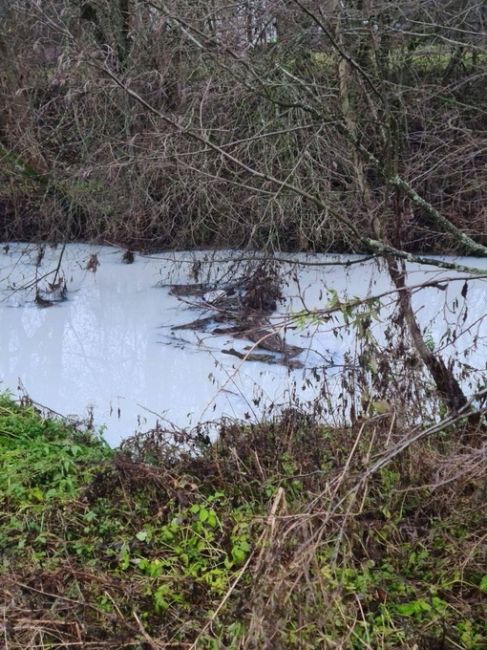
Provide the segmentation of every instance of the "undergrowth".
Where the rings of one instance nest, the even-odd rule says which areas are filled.
[[[222,16],[202,19],[193,0],[169,1],[167,9],[181,20],[184,30],[161,27],[167,18],[149,2],[54,0],[39,2],[13,0],[0,4],[0,53],[5,64],[0,77],[0,238],[9,241],[90,241],[116,243],[136,249],[251,248],[266,250],[355,252],[369,250],[360,237],[378,239],[406,251],[465,254],[464,240],[449,235],[424,206],[390,181],[396,174],[455,227],[486,246],[486,146],[485,21],[480,2],[468,2],[462,10],[452,10],[450,2],[356,2],[350,12],[340,3],[327,3],[327,21],[337,43],[324,36],[312,8],[297,2],[269,2],[252,17],[260,4],[242,0],[212,9]],[[277,42],[243,44],[242,37],[256,20],[269,24],[268,10],[279,25]],[[129,17],[130,29],[125,33],[120,11]],[[221,20],[222,34],[209,28]],[[130,32],[124,55],[119,48]],[[354,133],[365,136],[357,148]]]
[[[415,444],[363,480],[365,468],[405,433],[396,431],[385,415],[352,429],[328,430],[297,411],[289,410],[276,421],[250,426],[221,422],[219,440],[211,444],[201,431],[190,438],[179,433],[176,440],[160,429],[128,441],[118,450],[110,450],[101,438],[41,414],[31,405],[18,405],[5,395],[0,401],[0,460],[1,638],[5,648],[308,648],[461,648],[476,650],[487,647],[486,480],[485,434],[454,427]]]

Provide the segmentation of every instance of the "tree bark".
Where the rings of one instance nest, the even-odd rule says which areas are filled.
[[[388,259],[388,267],[390,275],[398,291],[398,300],[401,313],[405,321],[413,343],[418,354],[430,373],[434,381],[441,399],[451,411],[457,412],[464,408],[468,405],[468,401],[452,371],[445,363],[441,357],[434,354],[426,344],[411,304],[411,293],[405,283],[405,263],[396,260]]]

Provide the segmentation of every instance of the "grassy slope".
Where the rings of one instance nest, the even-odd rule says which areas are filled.
[[[470,471],[456,482],[433,490],[423,486],[460,451],[453,431],[436,441],[407,453],[372,479],[357,499],[338,506],[331,492],[343,497],[350,479],[363,465],[364,457],[384,445],[379,428],[363,429],[356,455],[349,455],[356,438],[351,431],[327,431],[290,411],[280,422],[246,428],[225,425],[219,444],[198,443],[191,451],[176,451],[157,433],[134,441],[123,451],[111,451],[99,440],[2,397],[0,403],[0,600],[4,613],[0,623],[7,648],[111,647],[160,648],[251,648],[486,648],[487,636],[485,600],[487,596],[485,478]],[[319,532],[321,540],[306,550],[308,541]],[[334,519],[326,516],[335,502]]]

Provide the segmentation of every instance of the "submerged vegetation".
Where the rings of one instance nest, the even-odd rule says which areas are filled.
[[[427,430],[413,444],[412,432],[398,431],[389,415],[374,415],[348,429],[330,430],[294,409],[271,422],[245,426],[222,421],[219,440],[211,444],[200,429],[192,436],[155,430],[127,441],[120,450],[111,450],[93,432],[82,431],[4,396],[0,402],[0,462],[1,634],[5,648],[285,648],[407,648],[479,650],[487,645],[486,481],[487,459],[485,434],[458,418]]]

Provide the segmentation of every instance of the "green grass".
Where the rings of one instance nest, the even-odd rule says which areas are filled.
[[[326,430],[304,417],[289,412],[278,422],[249,427],[223,425],[219,443],[196,442],[177,449],[158,432],[134,440],[122,450],[110,450],[97,435],[81,432],[56,419],[44,417],[31,406],[19,406],[7,397],[0,397],[0,601],[9,624],[1,633],[11,648],[61,648],[72,642],[101,647],[128,647],[221,648],[259,647],[288,648],[413,648],[461,648],[479,650],[486,647],[487,570],[485,564],[485,481],[474,476],[436,490],[426,487],[436,466],[456,449],[454,431],[442,438],[443,459],[436,447],[423,448],[419,457],[404,457],[382,469],[352,501],[345,495],[373,440],[365,433],[346,475],[340,474],[356,437],[351,430]],[[329,493],[332,484],[344,501],[339,508]],[[381,447],[380,430],[374,429],[374,443]],[[332,480],[342,475],[343,491]],[[334,518],[317,513],[329,512],[335,503]],[[302,550],[314,539],[308,555]]]

